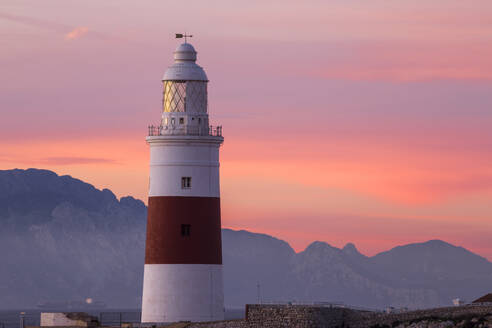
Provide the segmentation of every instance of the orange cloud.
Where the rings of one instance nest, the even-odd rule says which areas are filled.
[[[488,156],[482,152],[482,159],[473,153],[455,158],[451,151],[433,154],[431,150],[392,146],[391,150],[380,140],[365,144],[357,138],[327,143],[311,137],[264,141],[230,138],[222,150],[221,181],[224,226],[268,233],[288,240],[298,251],[315,239],[328,241],[336,246],[343,246],[344,242],[353,241],[364,251],[370,254],[401,243],[437,238],[463,244],[489,257],[492,251],[486,244],[475,244],[472,238],[464,235],[463,231],[480,231],[480,236],[490,234],[492,227],[490,220],[490,178],[486,180]],[[1,143],[0,170],[13,168],[11,159],[15,159],[15,166],[25,168],[33,166],[55,170],[58,174],[68,174],[93,184],[98,188],[110,188],[117,196],[133,195],[145,201],[147,197],[148,177],[148,148],[140,136],[122,136],[24,141]]]
[[[86,27],[77,27],[65,35],[65,40],[74,40],[82,37],[88,33],[89,29]]]
[[[329,143],[319,138],[306,136],[293,138],[286,136],[284,140],[277,140],[261,143],[254,140],[238,139],[234,140],[235,145],[224,150],[224,170],[234,176],[240,176],[253,178],[258,177],[272,181],[279,181],[321,188],[333,188],[352,191],[357,193],[404,204],[415,204],[434,203],[468,193],[492,192],[492,171],[488,164],[492,156],[480,149],[448,149],[445,144],[432,147],[434,139],[427,135],[423,143],[418,135],[412,140],[406,140],[401,136],[399,141],[396,136],[391,140],[382,136],[346,136],[342,139],[333,137]],[[450,143],[451,136],[440,136]],[[473,146],[473,139],[467,143]]]

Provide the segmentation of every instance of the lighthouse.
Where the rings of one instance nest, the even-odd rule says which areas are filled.
[[[166,71],[163,78],[163,92],[162,113],[160,123],[150,127],[146,140],[150,148],[150,171],[147,226],[142,306],[142,323],[159,323],[183,321],[211,321],[222,320],[224,316],[224,307],[222,265],[220,196],[219,179],[219,149],[223,141],[221,126],[212,127],[209,123],[207,91],[208,78],[203,68],[196,64],[197,53],[192,45],[186,41],[174,51],[174,62]]]

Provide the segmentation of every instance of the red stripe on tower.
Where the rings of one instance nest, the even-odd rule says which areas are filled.
[[[213,197],[179,197],[170,196],[166,197],[149,197],[149,206],[146,245],[145,264],[222,264],[220,208],[220,199]]]

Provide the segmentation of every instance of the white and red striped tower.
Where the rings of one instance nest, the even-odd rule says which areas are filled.
[[[210,127],[207,109],[207,77],[203,69],[196,64],[196,52],[192,45],[186,42],[178,46],[174,54],[174,64],[168,68],[163,77],[163,111],[160,125],[149,127],[149,135],[146,139],[150,147],[150,172],[147,231],[142,306],[142,322],[153,323],[184,321],[209,321],[222,320],[224,316],[219,175],[219,149],[223,141],[221,127]]]

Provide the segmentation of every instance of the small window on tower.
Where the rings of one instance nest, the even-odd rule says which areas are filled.
[[[198,123],[201,124],[201,118],[198,118]]]
[[[181,227],[181,235],[184,236],[190,236],[191,232],[191,225],[189,224],[182,224]]]
[[[191,187],[191,177],[182,177],[182,181],[181,179],[182,185],[182,189],[190,189]]]
[[[179,124],[184,124],[184,118],[179,118]]]

